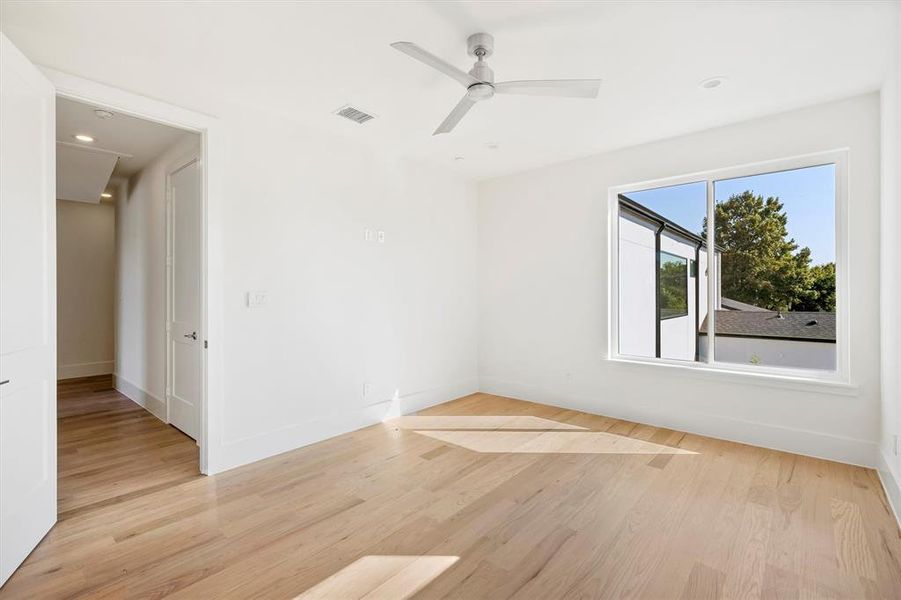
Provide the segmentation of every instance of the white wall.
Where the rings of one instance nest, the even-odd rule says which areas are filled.
[[[895,436],[901,435],[901,347],[901,319],[898,314],[901,307],[901,190],[901,3],[896,8],[896,32],[893,68],[882,91],[882,179],[881,214],[882,220],[881,257],[882,377],[882,419],[880,472],[894,506],[897,516],[901,516],[901,458],[895,450]]]
[[[393,159],[385,154],[321,134],[264,113],[237,109],[221,116],[228,128],[227,193],[223,199],[222,236],[224,250],[225,403],[221,417],[224,455],[216,468],[227,468],[366,425],[398,411],[405,412],[477,391],[476,187],[429,167]],[[250,310],[244,304],[247,290],[268,290],[270,304]],[[385,231],[386,243],[364,241],[364,228]],[[363,398],[364,382],[372,391]]]
[[[199,135],[186,133],[184,137],[124,184],[117,194],[116,211],[116,245],[117,277],[116,302],[116,388],[161,418],[165,418],[165,400],[166,238],[166,176],[169,171],[199,152]]]
[[[480,381],[482,390],[855,463],[873,465],[879,432],[879,302],[875,292],[879,284],[879,97],[874,93],[482,182],[479,189],[479,324]],[[851,181],[850,253],[852,378],[858,387],[843,395],[824,386],[806,388],[745,377],[700,373],[689,369],[605,361],[608,339],[608,187],[844,147],[850,147]]]
[[[63,379],[113,373],[114,364],[114,319],[115,243],[115,208],[107,203],[88,203],[57,200],[57,328],[58,378]]]

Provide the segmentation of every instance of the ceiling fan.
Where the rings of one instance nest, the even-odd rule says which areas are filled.
[[[463,85],[466,89],[465,95],[435,131],[433,135],[450,132],[472,107],[477,102],[489,99],[496,93],[543,96],[552,96],[582,98],[596,98],[601,79],[528,80],[508,81],[495,83],[493,71],[485,60],[493,54],[494,44],[493,36],[486,33],[476,33],[467,38],[468,54],[475,57],[476,61],[471,70],[467,73],[416,45],[410,42],[395,42],[390,45],[396,49],[451,77]]]

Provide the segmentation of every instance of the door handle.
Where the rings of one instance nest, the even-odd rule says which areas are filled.
[[[10,380],[7,379],[7,380],[0,381],[0,385],[2,385],[10,383]]]
[[[197,340],[197,332],[195,331],[190,334],[184,334],[184,335],[185,338],[189,338],[195,340]]]

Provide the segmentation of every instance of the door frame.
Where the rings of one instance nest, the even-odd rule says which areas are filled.
[[[223,366],[223,325],[222,276],[223,253],[221,243],[221,199],[224,188],[225,156],[223,127],[218,118],[52,69],[38,66],[44,74],[53,84],[58,96],[108,109],[112,111],[197,133],[201,135],[202,192],[201,247],[202,288],[200,333],[207,346],[203,351],[200,401],[201,405],[200,428],[198,437],[200,473],[210,475],[222,470],[221,418],[224,395],[222,382]]]
[[[165,325],[166,347],[165,380],[166,422],[171,424],[171,403],[173,376],[172,330],[170,326],[174,312],[173,307],[173,267],[172,262],[174,214],[172,210],[172,177],[177,173],[193,165],[198,165],[201,171],[202,178],[204,167],[202,154],[192,151],[178,157],[166,170],[166,277],[166,321]],[[203,322],[202,313],[203,308],[201,305],[201,313],[200,322]],[[203,373],[201,369],[200,377],[202,381]]]

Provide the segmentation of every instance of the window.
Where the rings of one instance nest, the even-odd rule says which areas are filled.
[[[847,323],[840,276],[844,268],[841,214],[846,203],[841,186],[846,155],[842,151],[751,167],[722,170],[690,178],[673,178],[673,184],[622,187],[610,190],[615,219],[612,320],[612,356],[646,359],[806,377],[834,379],[847,373],[842,327]]]
[[[661,320],[688,316],[688,287],[687,258],[676,256],[662,251],[658,253],[659,261],[658,279],[657,284],[659,317]]]

